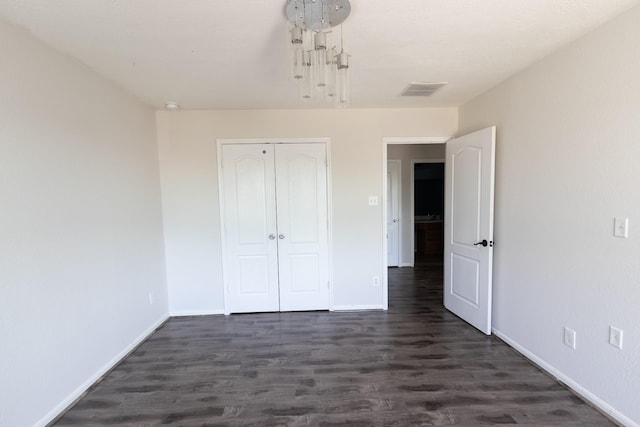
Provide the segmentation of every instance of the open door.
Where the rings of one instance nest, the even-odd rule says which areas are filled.
[[[491,335],[493,236],[495,157],[495,127],[491,127],[446,142],[445,200],[444,285],[444,305],[449,310],[486,334]]]

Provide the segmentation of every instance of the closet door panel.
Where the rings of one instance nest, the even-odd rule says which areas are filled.
[[[278,247],[279,278],[280,290],[280,311],[313,310],[329,309],[327,202],[326,148],[324,144],[280,144],[275,147]]]
[[[275,181],[274,160],[274,146],[266,144],[240,144],[222,146],[224,231],[225,235],[224,278],[227,295],[228,312],[253,312],[279,311],[278,268],[277,258]]]

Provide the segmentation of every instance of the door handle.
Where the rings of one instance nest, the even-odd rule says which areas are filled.
[[[397,223],[399,220],[396,218],[394,218],[393,221],[393,223]]]
[[[267,237],[271,240],[273,240],[277,237],[276,236],[275,234],[271,234]]]
[[[280,234],[278,237],[280,238],[278,239],[284,239],[285,237],[285,235],[284,234]]]
[[[481,241],[473,244],[475,245],[473,246],[478,246],[480,245],[484,247],[487,247],[488,245],[488,241],[485,239]]]

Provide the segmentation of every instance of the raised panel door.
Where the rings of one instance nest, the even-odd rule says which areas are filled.
[[[329,309],[328,246],[326,151],[325,144],[280,144],[275,146],[277,212],[280,301],[280,311],[313,310]]]
[[[274,149],[272,145],[264,144],[242,144],[222,146],[224,230],[225,235],[224,278],[227,295],[228,313],[279,311],[279,301],[276,226],[276,206],[274,182],[275,177],[274,164]]]

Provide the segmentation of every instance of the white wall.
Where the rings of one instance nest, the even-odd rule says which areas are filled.
[[[412,160],[445,160],[445,144],[401,144],[397,145],[388,145],[387,152],[387,157],[389,160],[394,159],[401,161],[401,197],[402,215],[400,221],[401,236],[400,259],[400,266],[414,266],[414,247],[412,237],[414,230],[414,226],[411,219],[412,205],[412,180],[413,176],[411,172],[412,166]]]
[[[493,322],[497,331],[576,387],[587,389],[596,401],[615,410],[622,421],[640,423],[640,46],[640,7],[635,9],[472,101],[460,109],[461,134],[491,125],[498,128]],[[613,238],[614,216],[629,217],[629,239]],[[624,348],[619,350],[607,344],[609,324],[624,330]],[[564,325],[577,331],[577,350],[572,350],[562,344]]]
[[[201,111],[157,112],[167,263],[167,273],[171,314],[219,313],[223,311],[223,300],[216,146],[216,138],[270,138],[331,137],[333,248],[333,279],[335,308],[380,308],[383,304],[382,286],[372,287],[372,276],[383,276],[382,259],[382,206],[368,207],[368,195],[382,196],[382,138],[405,136],[451,136],[457,129],[457,109],[444,109],[371,110]]]
[[[21,31],[0,21],[0,118],[0,196],[2,200],[0,221],[0,426],[26,426],[46,422],[66,406],[112,362],[168,315],[154,113],[78,63],[46,47]],[[155,305],[149,305],[148,292],[155,292]]]

